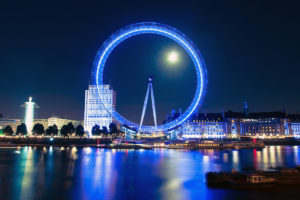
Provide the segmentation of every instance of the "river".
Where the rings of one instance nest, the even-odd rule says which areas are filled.
[[[205,179],[205,173],[209,171],[227,171],[232,169],[240,170],[246,167],[253,167],[264,170],[271,166],[278,166],[293,167],[300,164],[300,146],[268,146],[261,150],[252,149],[232,150],[199,150],[195,151],[159,149],[151,150],[121,150],[93,148],[70,148],[48,147],[41,148],[27,147],[16,149],[0,149],[0,199],[75,199],[143,199],[164,199],[169,200],[188,199],[297,199],[299,192],[294,190],[272,191],[249,191],[206,188]]]

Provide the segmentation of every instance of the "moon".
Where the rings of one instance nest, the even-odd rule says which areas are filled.
[[[174,51],[170,51],[172,52],[168,53],[167,58],[168,62],[172,64],[177,63],[179,59],[179,55],[178,52]]]

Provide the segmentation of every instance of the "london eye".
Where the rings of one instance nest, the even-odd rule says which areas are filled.
[[[109,37],[104,43],[97,53],[94,64],[94,79],[95,83],[99,91],[99,86],[104,84],[103,81],[103,74],[105,66],[106,61],[111,53],[120,43],[129,38],[137,35],[144,34],[154,34],[164,36],[171,39],[177,43],[188,53],[194,64],[196,70],[197,80],[196,92],[191,103],[188,107],[185,112],[176,119],[172,121],[165,124],[158,125],[152,126],[142,126],[127,119],[121,115],[113,108],[111,112],[110,112],[113,118],[118,121],[122,124],[137,129],[141,130],[143,132],[153,132],[158,131],[165,132],[173,129],[179,126],[187,120],[199,107],[202,103],[206,93],[207,83],[207,73],[204,61],[199,50],[189,38],[185,35],[179,31],[169,26],[163,24],[152,22],[141,22],[143,23],[138,23],[127,26],[121,29]],[[103,101],[101,95],[99,95],[100,101]]]

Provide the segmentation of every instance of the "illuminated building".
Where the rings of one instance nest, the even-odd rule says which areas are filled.
[[[292,133],[293,137],[297,138],[298,140],[300,137],[300,114],[292,114],[290,115],[289,116],[289,120],[291,121],[290,125],[291,129],[290,129]]]
[[[296,123],[291,123],[291,128],[293,132],[293,135],[294,137],[299,139],[300,137],[300,122]]]
[[[242,136],[259,137],[271,137],[288,136],[287,116],[282,112],[267,112],[262,113],[250,113],[250,114],[243,117],[240,122],[240,135]]]
[[[47,127],[52,126],[55,124],[56,125],[58,130],[60,130],[63,125],[67,125],[68,123],[72,123],[76,129],[77,126],[82,124],[82,121],[76,120],[66,119],[60,118],[56,116],[53,116],[47,119]]]
[[[33,123],[33,127],[35,124],[40,124],[44,126],[44,128],[47,128],[48,126],[48,119],[34,119]]]
[[[199,113],[193,117],[192,120],[187,120],[182,127],[182,138],[190,139],[193,138],[197,139],[214,138],[222,138],[226,137],[227,124],[224,120],[222,116],[222,114],[216,113]]]
[[[84,126],[85,130],[89,133],[91,133],[91,130],[94,125],[99,125],[101,129],[104,125],[108,128],[113,119],[111,113],[113,108],[114,109],[115,107],[116,97],[115,93],[111,88],[109,85],[99,85],[98,88],[94,85],[89,85],[89,89],[85,91],[85,99],[84,120]],[[101,100],[100,98],[101,95]]]
[[[206,138],[235,138],[246,137],[267,139],[276,138],[284,138],[291,137],[300,138],[300,115],[289,115],[284,112],[279,111],[275,112],[269,112],[251,113],[245,112],[245,108],[243,112],[233,112],[231,111],[219,113],[199,113],[195,115],[189,120],[181,126],[182,134],[183,139],[199,138],[197,139]]]
[[[24,122],[26,125],[29,136],[30,135],[32,130],[34,118],[34,112],[35,108],[39,108],[37,104],[34,102],[32,102],[32,97],[29,97],[29,101],[24,103],[21,107],[24,107],[25,109],[25,115]]]
[[[3,129],[7,126],[11,126],[14,132],[16,131],[18,124],[19,126],[22,122],[22,120],[18,119],[2,119],[4,118],[0,119],[0,129]]]

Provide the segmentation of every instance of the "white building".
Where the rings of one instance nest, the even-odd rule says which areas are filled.
[[[4,129],[6,126],[11,126],[14,132],[16,131],[18,125],[20,125],[23,121],[20,119],[0,119],[0,129]]]
[[[84,121],[84,129],[89,133],[91,133],[92,127],[95,125],[99,125],[101,129],[104,125],[105,126],[109,129],[109,124],[112,123],[112,118],[111,111],[112,113],[112,108],[115,108],[116,98],[115,92],[112,89],[109,85],[99,85],[99,93],[96,85],[89,85],[89,89],[85,91],[85,100]],[[101,94],[101,100],[99,96],[100,96]]]
[[[76,129],[77,126],[82,124],[82,121],[77,120],[73,120],[60,118],[56,116],[54,116],[49,118],[48,117],[47,123],[48,121],[48,126],[46,127],[53,126],[54,124],[56,125],[58,130],[60,130],[63,125],[67,125],[68,123],[72,123]]]

